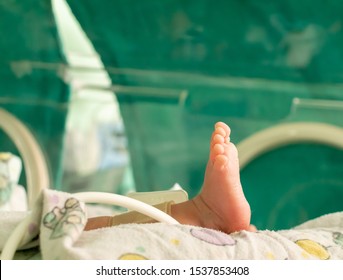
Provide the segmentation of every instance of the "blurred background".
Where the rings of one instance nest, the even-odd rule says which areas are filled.
[[[48,164],[53,188],[69,192],[96,190],[124,194],[132,190],[149,191],[168,189],[178,182],[192,197],[200,191],[208,155],[209,142],[214,123],[220,120],[228,123],[232,130],[231,140],[238,145],[258,133],[283,124],[318,123],[343,128],[343,41],[342,18],[343,2],[339,0],[327,1],[317,0],[307,1],[199,0],[51,0],[2,0],[0,4],[1,55],[0,60],[0,107],[10,112],[22,121],[34,134],[42,149]],[[343,186],[343,152],[340,148],[310,140],[297,143],[290,142],[264,152],[241,167],[241,177],[245,193],[251,204],[253,214],[252,221],[258,228],[280,229],[292,226],[322,214],[342,210]],[[19,153],[13,142],[0,130],[1,150]],[[25,171],[20,180],[25,186]]]

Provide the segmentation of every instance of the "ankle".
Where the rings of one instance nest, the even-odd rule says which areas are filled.
[[[192,202],[199,218],[199,225],[203,227],[215,229],[220,229],[221,221],[220,222],[220,217],[207,203],[201,193],[192,200]]]
[[[181,224],[191,225],[198,226],[202,226],[201,221],[201,212],[197,209],[196,205],[192,199],[185,202],[180,203],[171,205],[171,216],[175,219]]]

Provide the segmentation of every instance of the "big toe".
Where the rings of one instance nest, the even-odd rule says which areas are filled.
[[[230,137],[231,131],[230,127],[226,124],[223,122],[217,122],[215,125],[215,129],[220,129],[224,131],[225,133],[225,137]]]

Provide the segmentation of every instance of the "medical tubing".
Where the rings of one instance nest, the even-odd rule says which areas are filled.
[[[81,201],[87,203],[99,203],[104,204],[115,205],[127,208],[127,209],[136,211],[148,216],[160,222],[164,222],[168,224],[179,224],[179,222],[164,212],[150,205],[132,198],[116,194],[101,192],[80,192],[72,194],[72,196]],[[18,224],[5,244],[4,248],[1,255],[1,260],[8,260],[12,259],[27,229],[31,219],[31,212],[27,217]]]
[[[115,205],[127,208],[127,209],[132,210],[139,212],[156,220],[160,222],[164,222],[170,224],[178,224],[180,223],[164,212],[150,205],[132,198],[116,194],[111,193],[99,192],[82,192],[80,193],[75,193],[71,196],[73,196],[79,200],[88,203],[97,203]]]
[[[6,242],[2,251],[0,260],[12,260],[14,255],[24,236],[25,232],[26,232],[31,220],[32,212],[30,212],[17,226],[13,231],[12,233]]]

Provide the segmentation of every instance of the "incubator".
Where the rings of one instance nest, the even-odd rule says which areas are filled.
[[[322,6],[322,1],[312,1],[310,10],[298,1],[278,2],[189,0],[153,1],[105,1],[85,0],[81,1],[52,1],[50,5],[45,4],[34,6],[33,1],[17,1],[18,10],[13,10],[8,4],[0,5],[0,23],[10,28],[3,28],[3,38],[9,38],[0,42],[2,87],[0,91],[0,152],[10,152],[22,157],[24,168],[19,183],[27,188],[29,208],[31,209],[42,190],[47,188],[72,193],[86,202],[95,201],[136,209],[175,224],[169,217],[150,212],[150,206],[165,194],[177,202],[196,196],[202,186],[209,150],[208,145],[214,122],[225,121],[232,130],[231,141],[238,147],[243,188],[252,210],[252,223],[261,229],[285,229],[327,213],[342,211],[343,183],[343,138],[342,33],[341,21],[342,1],[333,1],[332,5]],[[10,248],[18,245],[22,229],[18,229]],[[174,184],[179,184],[183,190],[169,191]],[[144,197],[149,192],[155,193],[156,197]],[[112,193],[105,198],[101,193]]]

